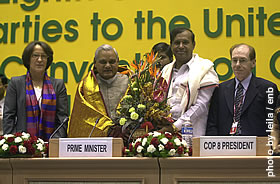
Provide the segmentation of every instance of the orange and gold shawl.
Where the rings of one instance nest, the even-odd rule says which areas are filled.
[[[88,75],[79,83],[76,93],[70,121],[68,129],[68,137],[89,137],[90,134],[97,119],[100,119],[96,126],[92,134],[92,137],[102,137],[107,136],[108,128],[114,124],[107,114],[106,109],[101,92],[100,92],[98,83],[95,75],[93,71],[90,71]]]

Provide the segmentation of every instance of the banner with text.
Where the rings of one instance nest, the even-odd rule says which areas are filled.
[[[57,0],[53,1],[45,0],[0,0],[0,73],[4,73],[8,78],[25,74],[26,70],[22,63],[21,58],[24,47],[33,40],[40,40],[49,43],[54,51],[54,62],[48,71],[49,76],[64,79],[72,104],[78,82],[85,76],[92,64],[95,49],[102,44],[108,43],[118,50],[121,62],[125,63],[134,59],[139,60],[145,53],[150,52],[153,45],[159,42],[169,42],[169,30],[179,25],[183,25],[192,29],[196,37],[196,46],[195,50],[201,57],[210,59],[214,62],[216,71],[222,81],[232,78],[233,74],[230,64],[229,55],[229,48],[236,43],[247,43],[255,47],[257,55],[256,75],[277,83],[279,88],[280,70],[280,48],[279,44],[280,28],[280,10],[278,0],[246,0],[227,1],[221,0],[206,1],[188,0],[173,0],[151,1],[109,0],[105,1],[99,0]]]

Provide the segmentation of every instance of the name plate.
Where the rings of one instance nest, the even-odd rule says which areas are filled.
[[[200,156],[256,156],[256,136],[201,136],[200,139]]]
[[[104,137],[100,138],[60,138],[59,141],[59,157],[112,157],[112,137]]]

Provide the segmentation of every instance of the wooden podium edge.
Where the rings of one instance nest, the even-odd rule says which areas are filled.
[[[59,157],[59,139],[57,138],[52,138],[54,139],[50,139],[49,142],[49,157]]]

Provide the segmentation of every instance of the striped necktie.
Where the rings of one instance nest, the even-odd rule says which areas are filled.
[[[237,127],[236,134],[234,135],[241,135],[241,127],[240,120],[241,114],[243,103],[243,90],[244,88],[240,81],[240,83],[238,85],[236,94],[234,102],[235,111],[234,112],[234,121],[237,122],[238,122]]]

